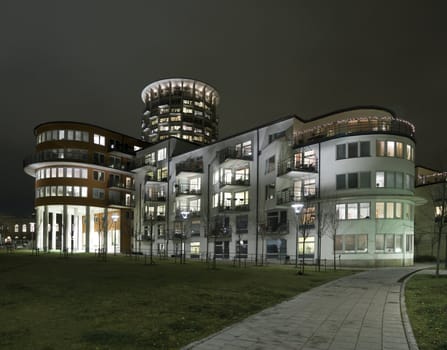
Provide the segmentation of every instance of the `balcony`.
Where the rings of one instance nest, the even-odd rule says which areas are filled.
[[[145,182],[167,182],[167,177],[168,176],[159,178],[156,176],[146,175],[145,178]]]
[[[135,191],[135,186],[132,182],[132,184],[124,183],[123,182],[112,179],[111,178],[108,182],[108,187],[111,188],[127,190],[131,191]]]
[[[165,202],[167,199],[166,195],[162,193],[158,193],[156,194],[145,194],[144,199],[145,201],[150,202]]]
[[[119,155],[120,153],[134,156],[136,153],[133,145],[121,144],[110,144],[108,148],[108,151],[112,153],[116,153],[115,152]]]
[[[144,214],[144,222],[147,223],[162,222],[166,221],[166,216],[164,215],[158,215]]]
[[[372,116],[370,117],[349,118],[344,120],[339,120],[312,128],[297,131],[294,136],[294,147],[300,147],[307,144],[315,143],[342,136],[361,134],[389,134],[405,136],[415,140],[415,129],[413,125],[407,121],[387,116],[378,117]]]
[[[269,222],[267,226],[266,227],[265,233],[268,235],[285,235],[289,233],[289,229],[288,231],[289,226],[288,222]]]
[[[184,173],[200,174],[203,173],[203,161],[199,160],[189,160],[176,164],[176,175],[178,175],[183,172]]]
[[[64,149],[63,151],[55,150],[44,150],[28,156],[23,160],[23,166],[25,167],[34,163],[47,162],[52,162],[50,161],[59,162],[66,162],[70,161],[79,162],[89,163],[89,155],[87,150],[71,150],[69,151]],[[92,160],[91,163],[95,163]]]
[[[176,196],[200,196],[201,194],[201,187],[197,186],[190,185],[188,184],[179,183],[175,185],[175,190]]]
[[[316,174],[318,171],[317,167],[315,163],[310,164],[304,163],[300,163],[296,162],[292,156],[291,158],[281,161],[278,165],[278,176],[286,175],[286,176],[295,178],[298,177],[302,177],[303,175]]]
[[[218,211],[221,212],[241,212],[248,211],[250,210],[249,205],[250,204],[243,204],[241,205],[222,206],[220,206],[218,207]]]
[[[245,152],[244,153],[242,149],[237,149],[231,147],[218,151],[218,157],[219,163],[223,163],[230,160],[239,160],[252,161],[253,159],[253,155],[250,151],[250,153]]]
[[[247,179],[239,179],[231,178],[229,179],[225,179],[219,182],[219,187],[222,188],[224,187],[228,189],[235,189],[239,187],[245,187],[250,186],[250,181],[247,177]]]
[[[294,188],[287,188],[287,189],[280,191],[276,193],[276,204],[279,206],[289,206],[293,203],[306,201],[311,200],[316,198],[316,188],[307,188],[304,192],[300,192],[296,193]]]
[[[187,220],[192,218],[196,218],[201,216],[201,212],[199,208],[185,208],[181,209],[177,209],[175,215],[176,220]]]
[[[110,207],[119,208],[133,208],[135,205],[135,201],[131,199],[123,198],[109,198],[109,199],[108,203]]]
[[[216,238],[218,238],[231,237],[232,233],[232,227],[229,225],[224,226],[220,225],[214,225],[211,229],[211,235]]]

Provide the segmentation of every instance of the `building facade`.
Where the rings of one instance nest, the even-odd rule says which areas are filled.
[[[414,221],[414,126],[394,116],[390,111],[376,108],[356,108],[326,115],[308,121],[292,116],[210,144],[187,151],[182,150],[185,145],[161,142],[137,152],[137,163],[145,165],[135,170],[137,188],[141,189],[139,208],[135,215],[136,246],[144,252],[152,251],[161,255],[173,255],[186,254],[189,258],[248,259],[256,261],[290,261],[304,257],[308,262],[322,259],[328,263],[336,260],[337,264],[368,266],[407,265],[413,263]]]
[[[146,146],[145,142],[94,125],[72,122],[51,122],[37,126],[34,131],[36,142],[35,153],[24,160],[24,171],[35,178],[35,227],[37,248],[46,251],[56,250],[76,252],[125,252],[131,250],[131,237],[133,233],[133,223],[132,219],[135,202],[134,159],[136,151]]]
[[[195,80],[180,78],[174,78],[157,81],[150,84],[144,88],[141,94],[145,107],[142,117],[142,139],[148,142],[154,143],[171,137],[175,137],[181,139],[200,144],[208,144],[217,140],[218,136],[218,120],[216,109],[219,102],[219,95],[215,89],[208,84]]]

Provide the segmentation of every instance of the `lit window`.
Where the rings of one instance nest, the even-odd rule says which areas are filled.
[[[395,205],[395,218],[401,219],[402,217],[402,203],[398,202],[396,202]]]
[[[22,224],[22,232],[26,233],[27,231],[27,225],[26,224]]]
[[[394,203],[392,202],[387,202],[386,205],[386,218],[390,219],[394,218]]]
[[[80,197],[80,186],[73,186],[73,196],[76,197]]]
[[[68,178],[72,178],[73,176],[73,169],[71,168],[66,168],[66,177]]]
[[[64,176],[64,168],[58,168],[58,177],[63,178]]]
[[[97,134],[94,134],[93,140],[94,142],[94,144],[99,144],[97,145],[105,146],[105,137],[101,135]]]
[[[396,142],[396,157],[401,158],[403,158],[403,143],[401,142]]]
[[[376,202],[376,218],[379,219],[383,219],[385,216],[385,203],[383,202]]]
[[[385,154],[389,157],[394,157],[395,155],[395,142],[393,141],[387,141],[387,154]]]
[[[357,203],[348,203],[347,208],[348,206],[348,219],[358,219],[358,214]]]
[[[385,187],[385,173],[382,171],[378,171],[380,172],[376,172],[376,187],[381,187],[379,188]]]
[[[344,204],[336,204],[336,209],[337,219],[340,220],[345,220],[346,218],[346,205]]]
[[[157,160],[160,161],[166,159],[166,148],[162,148],[157,151]]]
[[[377,141],[376,146],[376,156],[385,156],[385,141]]]

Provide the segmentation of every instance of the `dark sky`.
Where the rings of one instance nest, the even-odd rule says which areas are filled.
[[[0,186],[0,213],[28,215],[33,207],[33,179],[22,172],[22,159],[34,150],[33,128],[44,121],[69,120],[92,123],[139,138],[140,117],[143,106],[140,97],[141,90],[150,82],[167,77],[186,77],[198,79],[213,85],[220,93],[220,135],[224,137],[290,114],[310,118],[342,108],[359,105],[378,105],[393,109],[400,117],[415,123],[417,133],[417,163],[436,168],[445,167],[447,159],[444,104],[447,99],[447,22],[445,18],[447,6],[445,1],[371,1],[227,0],[113,1],[77,0],[69,1],[1,0],[0,5],[0,99],[2,168]]]

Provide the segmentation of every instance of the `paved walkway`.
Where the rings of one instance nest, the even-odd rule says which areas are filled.
[[[416,268],[385,268],[371,270],[337,280],[311,290],[292,299],[265,310],[202,340],[188,345],[184,349],[204,350],[254,349],[285,350],[289,349],[312,350],[400,350],[417,349],[411,332],[406,334],[404,324],[406,320],[405,306],[401,318],[401,283],[397,281],[404,276],[418,269]]]

